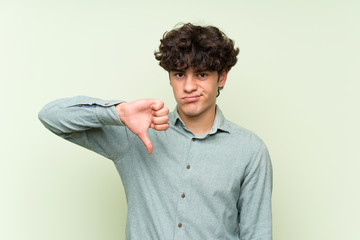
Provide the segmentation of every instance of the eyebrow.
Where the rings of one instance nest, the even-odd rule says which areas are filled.
[[[195,75],[196,74],[205,73],[211,73],[212,71],[213,70],[205,69],[201,70],[201,69],[199,70],[194,70]],[[187,69],[185,70],[179,70],[173,69],[175,70],[170,70],[170,72],[175,73],[186,73]]]

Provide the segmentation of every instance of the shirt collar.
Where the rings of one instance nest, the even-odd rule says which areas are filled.
[[[222,131],[229,133],[230,133],[230,128],[228,125],[226,120],[219,107],[216,104],[215,115],[216,113],[215,118],[213,125],[208,134],[214,134],[218,132],[219,130]],[[183,128],[186,128],[184,123],[178,113],[177,108],[176,106],[175,109],[169,115],[169,123],[175,126],[176,124],[180,124]]]

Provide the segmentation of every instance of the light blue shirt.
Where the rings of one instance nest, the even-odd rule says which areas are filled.
[[[144,145],[118,118],[114,105],[122,101],[108,101],[80,96],[72,98],[56,100],[45,106],[39,114],[39,118],[48,129],[65,139],[103,155],[113,161],[121,177],[127,197],[128,209],[126,232],[126,239],[137,240],[153,239],[158,240],[186,239],[201,240],[268,240],[272,239],[272,216],[271,212],[272,168],[268,151],[262,140],[253,133],[226,120],[218,107],[216,107],[216,115],[214,123],[209,133],[196,136],[187,129],[176,111],[169,114],[169,129],[165,131],[147,130],[154,147],[153,152],[150,156]]]

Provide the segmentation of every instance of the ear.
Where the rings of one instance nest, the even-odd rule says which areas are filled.
[[[225,84],[227,79],[228,70],[223,70],[220,74],[218,83],[218,87],[224,87]]]

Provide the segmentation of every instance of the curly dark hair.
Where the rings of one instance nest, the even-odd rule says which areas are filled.
[[[159,65],[167,71],[184,71],[190,67],[197,71],[216,71],[220,73],[224,70],[228,71],[237,63],[237,56],[239,52],[239,48],[234,48],[234,41],[228,38],[224,33],[214,26],[197,26],[190,23],[187,23],[168,32],[165,32],[160,42],[159,50],[154,53],[156,59],[160,61]]]

